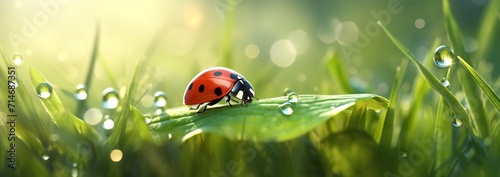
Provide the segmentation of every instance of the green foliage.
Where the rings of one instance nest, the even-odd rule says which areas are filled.
[[[98,85],[93,78],[96,64],[103,65],[108,82],[119,88],[119,106],[114,109],[101,110],[105,119],[115,123],[111,130],[102,128],[102,122],[92,125],[85,118],[88,109],[92,107],[91,99],[79,101],[73,99],[77,109],[73,112],[64,101],[65,96],[57,93],[73,93],[54,85],[33,66],[26,67],[27,71],[22,70],[26,65],[18,66],[18,76],[29,76],[30,81],[19,79],[16,101],[18,115],[16,127],[16,143],[17,161],[16,170],[8,169],[5,160],[0,161],[0,176],[392,176],[499,176],[498,165],[500,161],[500,113],[500,99],[496,92],[500,89],[479,66],[486,64],[485,56],[495,48],[490,47],[498,22],[499,0],[492,0],[483,14],[478,35],[479,49],[473,53],[466,52],[462,39],[463,35],[455,18],[449,0],[443,0],[444,27],[455,56],[453,65],[445,69],[434,67],[432,60],[434,49],[443,42],[437,37],[422,62],[379,21],[379,26],[405,57],[396,71],[389,99],[370,93],[360,93],[367,89],[353,83],[347,63],[337,48],[330,49],[317,71],[327,73],[327,78],[321,78],[320,92],[313,94],[298,94],[299,101],[291,104],[288,96],[273,96],[256,100],[247,105],[214,105],[201,114],[186,107],[160,108],[155,112],[141,109],[139,105],[150,91],[146,85],[150,80],[142,75],[147,72],[145,64],[152,63],[151,57],[159,39],[161,32],[157,34],[147,51],[147,57],[139,59],[127,86],[118,84],[113,72],[99,54],[99,31],[97,26],[89,67],[83,82],[90,90],[90,85]],[[235,10],[230,10],[224,15],[225,21],[220,47],[220,65],[230,67],[234,65],[234,39]],[[252,84],[271,87],[282,84],[280,80],[269,80],[268,73],[274,73],[272,68],[264,68]],[[0,132],[3,136],[9,133],[8,117],[2,115],[0,122]],[[8,54],[0,48],[1,56],[6,66],[14,66]],[[443,86],[439,79],[444,69],[451,86]],[[40,84],[50,88],[48,96],[38,96]],[[11,147],[10,143],[1,139],[0,144],[2,151]],[[452,125],[453,117],[459,117],[464,123]],[[338,89],[345,95],[333,95],[327,92]],[[282,109],[285,104],[289,106],[290,112],[285,114]],[[229,0],[230,7],[236,6],[239,1]],[[186,70],[198,71],[200,66],[196,65]],[[7,159],[7,153],[0,153],[0,159]],[[7,78],[6,72],[1,72],[0,77]],[[412,72],[413,66],[418,70],[417,74]]]

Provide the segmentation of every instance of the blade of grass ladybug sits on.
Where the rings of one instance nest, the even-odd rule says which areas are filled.
[[[198,110],[198,114],[204,112],[208,106],[212,106],[219,102],[225,97],[225,101],[231,106],[231,101],[240,104],[247,104],[253,101],[255,93],[253,86],[239,73],[231,69],[223,67],[212,67],[204,70],[197,74],[189,83],[184,93],[184,99],[183,103],[191,107],[191,109]]]

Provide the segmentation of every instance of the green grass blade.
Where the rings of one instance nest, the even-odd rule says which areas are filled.
[[[59,99],[55,90],[53,90],[49,97],[44,99],[40,99],[45,109],[48,113],[53,122],[59,127],[60,131],[59,135],[60,137],[60,145],[63,150],[62,151],[67,154],[73,159],[79,159],[79,150],[78,145],[83,142],[92,144],[94,149],[97,150],[97,143],[100,141],[101,137],[93,127],[84,122],[79,118],[75,116],[65,109],[63,105]],[[39,71],[32,67],[30,67],[29,73],[34,90],[36,90],[38,85],[44,82],[48,82]],[[86,164],[86,161],[81,163]]]
[[[451,11],[451,6],[450,8],[449,0],[443,0],[443,10],[445,21],[445,25],[447,32],[448,38],[452,45],[453,50],[454,48],[454,53],[459,55],[466,56],[465,48],[464,47],[462,38],[462,34]]]
[[[66,110],[65,110],[63,105],[60,101],[55,91],[52,91],[51,96],[45,99],[41,99],[42,103],[56,125],[63,130],[68,132],[72,132],[77,131],[81,135],[96,140],[100,138],[98,134],[91,126],[87,124],[77,117],[73,115]],[[32,67],[30,69],[30,76],[33,87],[35,90],[38,85],[43,82],[48,82],[39,71]]]
[[[491,44],[491,43],[494,38],[493,36],[498,33],[495,32],[495,27],[498,23],[500,18],[497,19],[497,14],[499,10],[500,6],[500,0],[492,0],[486,5],[485,6],[486,10],[484,11],[482,15],[481,22],[477,35],[478,46],[483,46],[478,48],[476,52],[478,60],[479,59],[484,59],[484,57],[488,51],[489,50],[495,48],[493,47],[488,47],[492,45]]]
[[[451,107],[457,115],[461,115],[465,123],[465,127],[471,132],[473,131],[471,123],[468,115],[464,107],[460,103],[447,88],[442,85],[439,80],[437,80],[435,76],[420,63],[409,51],[409,50],[404,47],[380,22],[376,22],[381,26],[383,30],[393,42],[407,58],[414,63],[422,76],[426,79],[430,86],[442,96]]]
[[[327,64],[328,70],[332,78],[336,79],[337,83],[340,83],[341,88],[347,93],[353,93],[353,90],[349,82],[349,78],[347,74],[345,73],[349,73],[344,69],[346,68],[342,63],[340,60],[339,56],[335,51],[331,50],[327,55]]]
[[[204,113],[196,114],[196,111],[191,111],[184,107],[167,110],[166,114],[153,118],[149,127],[155,138],[155,142],[160,144],[171,138],[176,142],[184,141],[200,133],[212,133],[220,135],[230,139],[248,140],[265,142],[270,141],[283,141],[292,139],[297,137],[303,135],[322,123],[348,108],[356,104],[364,104],[369,109],[374,109],[379,110],[386,109],[388,102],[385,98],[371,94],[355,94],[351,95],[299,95],[300,102],[293,106],[293,114],[289,115],[285,115],[281,112],[280,105],[288,101],[287,97],[278,97],[258,100],[248,105],[238,105],[219,107],[208,109]]]
[[[93,76],[95,67],[95,63],[96,63],[99,45],[100,27],[97,23],[93,46],[92,53],[90,60],[90,62],[86,77],[84,84],[88,90],[91,86]],[[77,104],[77,109],[76,114],[79,116],[83,116],[87,108],[87,103],[86,103],[88,99],[82,99],[84,100],[79,100]],[[86,90],[88,95],[90,92]]]
[[[500,113],[500,99],[499,97],[491,87],[491,86],[487,84],[484,80],[462,57],[459,56],[457,57],[460,63],[465,69],[467,72],[473,79],[486,95],[491,103],[494,105],[498,112],[499,111]]]
[[[130,105],[133,101],[133,97],[135,94],[137,83],[137,76],[138,72],[137,72],[140,67],[140,57],[137,61],[135,69],[133,74],[132,79],[126,93],[125,97],[125,101],[121,104],[122,109],[118,112],[118,115],[116,119],[114,119],[116,125],[108,138],[106,146],[109,148],[120,147],[124,146],[124,141],[122,138],[124,137],[127,126],[128,118],[135,115],[131,110],[131,106]]]
[[[460,79],[462,83],[461,85],[464,93],[468,102],[474,104],[474,107],[470,107],[471,109],[471,120],[473,120],[479,125],[486,125],[477,128],[480,137],[486,137],[489,135],[487,122],[486,117],[487,117],[482,103],[481,96],[479,90],[476,85],[471,83],[472,78],[464,73],[460,69],[458,73]],[[462,38],[461,32],[451,11],[451,8],[448,0],[443,0],[443,10],[448,38],[451,43],[454,50],[455,56],[463,56],[469,59],[468,55],[465,51]],[[473,61],[465,60],[469,63]]]
[[[131,114],[135,124],[135,126],[139,134],[139,136],[142,140],[152,144],[153,143],[154,143],[151,133],[149,130],[148,126],[146,124],[145,120],[142,115],[140,111],[136,108],[132,106],[130,106]]]
[[[392,143],[395,119],[396,101],[398,97],[399,89],[405,73],[408,62],[406,60],[402,62],[401,66],[397,68],[396,75],[389,102],[390,102],[386,113],[381,125],[383,126],[380,138],[380,145],[385,148],[389,149],[392,147]]]

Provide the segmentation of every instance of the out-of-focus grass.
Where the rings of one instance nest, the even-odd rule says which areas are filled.
[[[299,103],[290,105],[293,112],[288,116],[283,114],[280,106],[288,101],[288,97],[261,98],[250,105],[218,106],[208,109],[205,113],[197,114],[185,107],[173,108],[160,108],[155,112],[141,110],[137,105],[150,90],[147,83],[154,80],[142,75],[148,71],[141,63],[153,63],[150,56],[157,43],[153,41],[144,62],[140,58],[127,86],[119,84],[108,69],[109,85],[119,88],[119,103],[117,108],[108,110],[98,108],[102,114],[90,115],[89,106],[78,106],[79,110],[74,111],[61,101],[57,93],[61,90],[54,84],[50,97],[43,99],[36,96],[35,89],[41,84],[54,78],[46,78],[32,66],[20,65],[18,75],[30,75],[32,81],[18,80],[17,96],[18,114],[16,132],[17,170],[6,168],[6,161],[0,162],[0,174],[10,176],[394,176],[498,176],[500,172],[496,166],[500,161],[500,149],[497,141],[500,137],[499,99],[496,93],[500,88],[474,67],[487,61],[481,58],[495,48],[488,45],[481,45],[475,53],[467,54],[462,45],[462,35],[451,11],[449,1],[443,0],[443,9],[448,40],[457,57],[447,73],[451,86],[443,86],[439,81],[441,77],[432,64],[433,51],[442,41],[437,39],[429,49],[423,65],[390,31],[395,26],[380,26],[394,44],[409,60],[403,59],[400,69],[396,72],[389,100],[373,94],[331,95],[308,95],[299,93]],[[339,88],[348,93],[364,91],[350,81],[346,63],[335,47],[325,58],[325,65],[317,68],[318,72],[330,72],[330,78],[322,78],[321,91],[328,91]],[[232,29],[234,11],[227,14],[219,64],[232,67]],[[498,6],[489,6],[484,14],[482,23],[479,36],[479,44],[490,44],[489,38],[496,35],[493,23],[497,23]],[[91,86],[95,63],[107,63],[99,57],[98,51],[99,33],[97,29],[93,52],[84,83]],[[266,73],[274,73],[268,68],[260,68],[266,72],[255,73],[254,86],[272,85],[278,80],[270,80]],[[9,55],[1,49],[2,58],[6,66],[14,66]],[[7,134],[7,117],[2,115],[0,130],[1,134]],[[462,126],[452,126],[452,116],[461,116]],[[109,130],[103,128],[103,120],[114,122],[114,126]],[[415,77],[405,70],[410,69],[415,65],[419,72]],[[2,150],[10,147],[3,138],[0,142]],[[414,79],[405,89],[404,82],[407,78]],[[91,126],[89,119],[101,120]],[[498,5],[499,0],[492,0],[489,5]],[[198,65],[187,69],[196,73]],[[101,95],[90,95],[98,101]],[[6,78],[6,72],[1,72],[0,77]],[[29,72],[23,72],[22,68],[30,68]],[[1,153],[0,157],[5,160],[6,154]],[[6,97],[3,90],[0,95]]]

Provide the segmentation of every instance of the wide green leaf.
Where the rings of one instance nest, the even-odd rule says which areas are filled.
[[[279,142],[295,138],[308,132],[320,124],[330,119],[339,113],[356,104],[363,104],[369,109],[382,110],[387,108],[388,102],[386,98],[371,94],[354,94],[350,95],[299,95],[299,103],[292,106],[293,112],[290,116],[283,114],[280,106],[288,101],[288,97],[279,97],[263,99],[254,102],[248,105],[218,106],[214,108],[208,109],[202,114],[184,107],[171,109],[167,110],[164,114],[154,117],[149,125],[149,127],[157,144],[161,144],[169,140],[180,142],[184,141],[198,134],[205,133],[212,133],[220,135],[230,139],[258,141],[262,142],[273,141]]]

